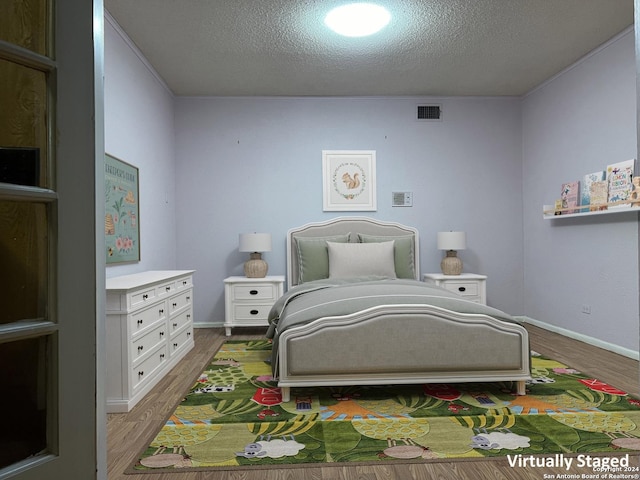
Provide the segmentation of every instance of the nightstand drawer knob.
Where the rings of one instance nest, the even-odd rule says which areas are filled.
[[[465,292],[466,291],[466,287],[460,287],[457,289],[461,292]]]
[[[260,312],[259,311],[254,309],[255,310],[251,310],[250,313],[252,315],[256,315]]]
[[[252,295],[256,295],[258,294],[258,290],[253,289],[255,290],[250,290],[249,294],[250,293]]]

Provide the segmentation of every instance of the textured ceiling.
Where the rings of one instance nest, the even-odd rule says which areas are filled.
[[[105,0],[105,7],[176,95],[201,96],[274,96],[523,95],[633,24],[633,0],[379,0],[394,16],[385,30],[369,38],[342,38],[328,30],[323,23],[324,16],[334,6],[348,2],[331,0]]]

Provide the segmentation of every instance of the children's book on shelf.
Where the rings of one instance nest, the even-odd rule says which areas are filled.
[[[573,181],[562,184],[561,195],[563,214],[568,214],[577,213],[579,209],[573,208],[578,206],[579,192],[579,181]]]
[[[590,200],[589,211],[596,211],[607,210],[608,194],[608,184],[606,180],[602,180],[600,181],[596,181],[591,183],[590,188]]]
[[[630,199],[631,197],[632,206],[637,208],[640,207],[640,176],[634,176],[632,182],[632,189]]]
[[[555,201],[554,215],[561,215],[562,213],[562,200],[559,199]]]
[[[580,204],[582,206],[581,211],[585,212],[597,210],[599,208],[591,208],[590,205],[592,204],[591,197],[591,187],[594,182],[601,182],[605,180],[606,174],[604,170],[600,170],[602,171],[587,174],[584,176],[580,191],[581,195],[581,199]],[[599,203],[607,203],[606,189],[604,202]],[[598,192],[601,192],[601,187],[597,187]]]
[[[606,179],[608,183],[608,202],[615,205],[609,205],[609,208],[631,207],[631,194],[633,187],[632,183],[634,171],[635,159],[632,159],[608,165],[606,172]]]

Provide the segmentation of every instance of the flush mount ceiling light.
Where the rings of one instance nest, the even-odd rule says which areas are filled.
[[[324,21],[327,26],[338,34],[349,37],[361,37],[371,35],[379,31],[389,23],[391,16],[389,12],[383,7],[375,4],[367,3],[354,3],[334,8],[327,15]]]

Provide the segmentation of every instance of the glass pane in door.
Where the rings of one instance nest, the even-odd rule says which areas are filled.
[[[48,154],[47,148],[48,134],[47,109],[47,76],[44,72],[23,66],[16,63],[0,59],[0,182],[30,186],[47,187],[51,186],[47,176]]]
[[[0,266],[0,302],[0,325],[23,320],[45,319],[48,315],[47,298],[48,290],[48,238],[47,205],[40,203],[21,202],[5,200],[0,202]]]
[[[0,39],[5,41],[25,48],[42,55],[46,55],[47,40],[46,35],[48,31],[47,24],[47,0],[2,0],[0,3]]]
[[[0,427],[0,469],[19,461],[43,452],[47,447],[47,384],[50,365],[49,358],[49,337],[34,338],[4,343],[0,343],[0,383],[2,390],[0,397],[0,409],[3,413],[2,429]]]

